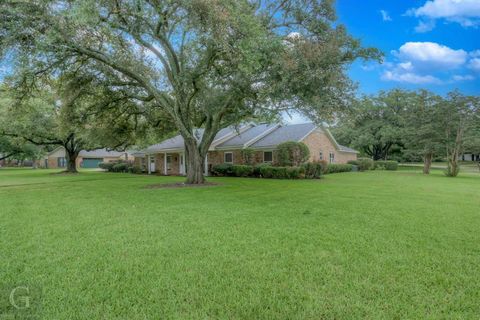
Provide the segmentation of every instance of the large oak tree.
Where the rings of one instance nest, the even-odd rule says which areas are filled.
[[[101,86],[93,77],[85,77],[75,74],[55,80],[44,78],[40,81],[36,81],[34,90],[24,84],[29,80],[12,78],[4,84],[0,101],[0,136],[7,138],[14,139],[22,144],[41,146],[52,148],[61,146],[65,149],[66,159],[66,172],[77,173],[76,160],[81,150],[91,150],[107,147],[111,149],[123,149],[132,143],[138,124],[136,120],[137,115],[141,113],[137,105],[133,105],[129,99],[124,97],[121,91],[112,92]]]
[[[275,116],[284,111],[294,109],[315,120],[326,120],[345,107],[352,90],[352,84],[345,73],[346,66],[358,58],[379,58],[378,50],[362,48],[358,41],[349,36],[344,27],[336,22],[332,0],[251,0],[5,0],[0,6],[0,40],[4,53],[35,66],[30,72],[34,74],[45,72],[56,73],[79,66],[87,61],[112,88],[121,88],[130,93],[131,98],[161,111],[165,122],[173,123],[185,140],[188,183],[203,183],[203,163],[209,147],[217,132],[223,127],[255,117]],[[195,136],[197,126],[205,128],[202,136]]]

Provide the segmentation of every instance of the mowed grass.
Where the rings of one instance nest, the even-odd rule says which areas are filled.
[[[201,188],[145,189],[145,185],[178,181],[183,178],[85,172],[75,176],[56,175],[48,170],[22,170],[0,169],[0,282],[5,285],[28,284],[43,288],[41,318],[48,319],[353,319],[367,318],[404,319],[442,318],[471,319],[480,317],[480,174],[463,174],[456,178],[447,178],[439,171],[424,177],[418,169],[384,172],[348,173],[328,175],[324,179],[296,181],[231,178],[209,178],[222,185]]]

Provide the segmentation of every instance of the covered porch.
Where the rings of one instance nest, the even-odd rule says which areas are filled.
[[[185,157],[183,152],[160,152],[153,154],[147,154],[147,159],[148,167],[147,165],[148,174],[156,173],[160,175],[185,175],[186,171],[185,164]]]
[[[183,150],[175,152],[174,151],[166,152],[160,152],[146,155],[148,166],[147,165],[148,174],[155,173],[161,175],[186,175],[186,169],[185,154]],[[208,155],[205,160],[205,170],[204,174],[208,176]]]

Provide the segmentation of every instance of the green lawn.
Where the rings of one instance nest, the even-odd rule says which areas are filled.
[[[222,185],[202,188],[162,189],[144,189],[145,185],[182,180],[174,177],[139,176],[85,171],[76,176],[54,175],[49,170],[0,169],[0,285],[28,284],[42,289],[41,317],[48,319],[316,319],[324,318],[347,319],[363,318],[410,319],[436,318],[479,319],[480,313],[480,173],[461,174],[458,178],[446,178],[438,170],[425,177],[415,168],[408,170],[334,174],[317,181],[294,181],[229,178],[208,179]]]

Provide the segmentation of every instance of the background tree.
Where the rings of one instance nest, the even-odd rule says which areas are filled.
[[[91,79],[73,78],[64,77],[59,80],[42,81],[35,84],[39,86],[33,90],[23,88],[24,78],[19,86],[13,82],[5,89],[1,107],[3,115],[0,125],[0,131],[5,136],[23,139],[24,142],[38,146],[64,147],[66,155],[66,172],[77,173],[76,160],[80,151],[109,147],[113,149],[124,148],[131,143],[135,124],[131,119],[138,107],[127,102],[124,106],[121,100],[115,98],[116,92],[106,92]],[[115,101],[115,108],[111,112],[107,106]]]
[[[411,94],[401,90],[393,90],[388,92],[382,92],[377,96],[364,97],[354,102],[354,107],[345,115],[341,117],[337,127],[333,129],[335,135],[339,142],[346,145],[350,145],[362,151],[362,153],[376,160],[387,159],[392,148],[402,144],[402,138],[404,126],[403,116],[405,107],[411,98]]]
[[[447,176],[456,177],[460,171],[459,156],[465,151],[465,147],[471,144],[478,139],[480,130],[480,99],[477,97],[461,95],[457,90],[448,94],[447,98],[440,104],[439,108],[440,124],[443,129],[442,142],[445,150],[447,161],[447,169],[445,173]]]
[[[345,107],[352,90],[352,85],[345,72],[345,66],[358,58],[379,58],[378,50],[362,48],[357,40],[350,37],[343,26],[337,23],[332,1],[314,0],[249,1],[245,0],[177,0],[173,1],[141,0],[5,0],[0,6],[0,39],[4,53],[13,52],[18,59],[32,62],[31,73],[60,73],[67,69],[77,68],[86,61],[98,71],[97,79],[117,79],[107,83],[112,89],[120,86],[131,94],[132,99],[151,103],[146,105],[161,110],[165,122],[172,122],[185,140],[188,183],[203,183],[203,163],[209,147],[217,132],[223,127],[259,116],[274,116],[286,110],[295,109],[315,120],[329,119]],[[205,128],[202,136],[195,136],[197,126]]]
[[[5,160],[9,160],[13,159],[18,160],[32,159],[34,161],[33,165],[35,166],[35,160],[42,154],[42,150],[32,144],[26,143],[22,139],[18,139],[7,136],[0,136],[0,161]]]
[[[405,127],[403,141],[405,148],[404,153],[412,153],[421,156],[424,162],[423,173],[429,174],[433,157],[436,155],[443,154],[442,137],[443,130],[439,116],[439,111],[442,98],[425,90],[421,90],[417,93],[412,93],[412,97],[405,106],[407,111],[404,113]]]

